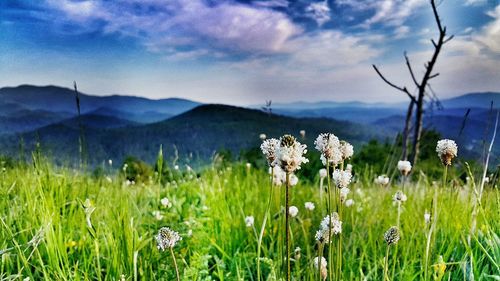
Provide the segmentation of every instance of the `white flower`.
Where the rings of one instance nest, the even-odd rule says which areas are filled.
[[[338,188],[342,188],[346,187],[350,184],[352,176],[350,172],[348,171],[344,171],[337,169],[333,172],[332,176],[333,180],[334,180],[335,184]]]
[[[274,160],[273,164],[278,165],[282,168],[285,172],[290,173],[300,169],[301,164],[309,162],[309,160],[303,156],[307,152],[306,148],[307,146],[302,144],[296,140],[293,136],[289,135],[285,135],[279,139],[279,147],[278,145],[275,152],[277,157]]]
[[[267,161],[270,166],[275,166],[274,162],[276,159],[276,150],[279,145],[280,141],[274,138],[270,138],[272,139],[268,139],[264,140],[260,147],[262,152],[266,158]]]
[[[252,167],[251,163],[246,163],[246,167],[248,170],[251,169],[251,165]]]
[[[310,202],[305,202],[305,207],[306,209],[311,211],[315,209],[315,207],[314,203]]]
[[[299,179],[298,178],[295,174],[290,174],[289,176],[290,186],[294,186],[298,184]],[[286,178],[286,175],[285,176]]]
[[[403,202],[407,201],[407,197],[402,191],[398,191],[394,194],[393,199],[393,201],[398,202]]]
[[[259,135],[259,137],[261,140],[265,140],[266,138],[266,134],[262,133]]]
[[[167,227],[162,227],[159,231],[157,236],[155,236],[157,242],[157,246],[160,250],[164,251],[168,248],[173,248],[182,238],[178,233],[174,231]]]
[[[305,139],[306,133],[306,131],[304,130],[300,130],[299,133],[303,139],[304,137]]]
[[[319,170],[319,174],[321,179],[323,179],[327,177],[327,170],[324,168],[323,168]]]
[[[157,220],[162,220],[163,218],[163,216],[160,211],[153,211],[152,214],[155,218]]]
[[[384,175],[380,175],[382,176],[378,176],[375,180],[375,183],[380,185],[385,186],[389,183],[390,179],[386,176]]]
[[[340,149],[342,153],[342,158],[345,160],[350,158],[353,156],[354,152],[353,146],[349,143],[345,141],[340,141]]]
[[[168,198],[165,197],[161,199],[160,202],[163,207],[170,208],[172,204],[171,203]]]
[[[338,138],[334,134],[328,133],[323,133],[318,136],[314,143],[317,150],[321,153],[321,157],[320,157],[322,161],[325,166],[329,163],[333,164],[334,166],[339,164],[342,160],[342,152],[340,146],[340,142]]]
[[[424,214],[424,220],[426,224],[430,223],[431,216],[430,213],[426,210]]]
[[[346,187],[342,187],[340,190],[340,198],[341,202],[343,202],[346,200],[348,193],[349,195],[350,189]]]
[[[123,166],[122,170],[125,172],[127,170],[128,166],[128,165],[126,162]]]
[[[354,167],[350,164],[347,164],[346,167],[346,171],[348,171],[352,173],[352,168]]]
[[[270,167],[270,171],[272,172],[273,178],[273,185],[277,186],[281,186],[283,182],[287,181],[286,180],[286,173],[278,166],[273,166],[275,167]]]
[[[292,217],[296,217],[299,211],[297,207],[295,206],[290,206],[289,209],[289,215]]]
[[[345,201],[345,205],[346,207],[350,207],[354,204],[354,200],[353,199],[349,199]]]
[[[323,257],[316,257],[315,259],[314,257],[313,263],[316,270],[319,270],[321,277],[322,280],[326,280],[328,272],[327,271],[327,260]]]
[[[252,227],[254,224],[254,217],[252,216],[249,216],[245,217],[245,223],[246,227]]]
[[[109,159],[108,162],[109,166],[112,166],[113,161],[111,160],[113,159]]]
[[[401,175],[407,176],[410,172],[412,168],[412,166],[410,162],[405,160],[399,160],[397,166],[398,170],[403,174]]]
[[[316,240],[321,243],[329,243],[331,242],[330,235],[334,235],[338,234],[342,232],[342,223],[339,219],[339,215],[335,212],[330,215],[327,215],[321,222],[319,230],[316,232],[315,237]],[[330,230],[330,226],[331,224],[331,228]]]
[[[443,164],[446,165],[451,165],[451,160],[455,157],[457,156],[458,150],[457,144],[452,140],[446,139],[442,139],[437,142],[436,151],[441,159]]]
[[[174,165],[174,170],[179,170],[179,166],[178,165]]]
[[[320,258],[319,257],[315,257],[317,258],[314,258],[314,266],[317,270],[318,269],[319,263]],[[321,267],[325,267],[326,269],[327,265],[327,260],[323,257],[321,257]]]
[[[484,183],[489,183],[490,180],[489,177],[485,177],[484,179]]]
[[[193,232],[192,229],[189,229],[187,233],[187,236],[190,237],[191,237]]]
[[[106,181],[108,181],[110,184],[112,181],[111,177],[107,176],[105,177]]]

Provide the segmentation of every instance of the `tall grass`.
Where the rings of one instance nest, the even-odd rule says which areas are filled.
[[[21,280],[27,277],[34,280],[175,280],[175,269],[172,260],[156,249],[154,237],[160,227],[167,226],[179,231],[183,239],[175,249],[181,280],[258,280],[257,265],[257,247],[259,238],[244,223],[245,215],[253,215],[257,226],[262,226],[271,192],[283,192],[283,187],[270,189],[268,171],[248,170],[241,163],[224,167],[215,165],[194,177],[164,183],[154,180],[127,186],[121,174],[109,174],[97,178],[81,171],[53,166],[39,154],[34,156],[34,165],[9,168],[0,176],[0,252],[1,256],[0,279]],[[472,190],[457,178],[455,173],[448,173],[448,180],[456,183],[452,193],[450,187],[436,189],[424,174],[405,184],[405,192],[408,197],[401,220],[401,232],[405,234],[398,243],[397,251],[389,251],[389,280],[422,280],[426,269],[424,265],[427,231],[423,216],[437,192],[439,199],[439,228],[435,229],[429,250],[429,275],[437,278],[438,258],[442,255],[445,270],[441,280],[467,280],[467,272],[473,271],[477,280],[488,280],[499,275],[500,249],[499,189],[486,186],[476,215],[477,232],[470,232],[475,197]],[[392,205],[392,196],[397,190],[396,185],[386,188],[370,183],[374,180],[358,174],[357,181],[351,184],[350,198],[354,199],[355,204],[342,210],[343,227],[342,252],[343,266],[338,280],[383,280],[386,245],[383,236],[388,226],[393,225],[397,215],[397,207]],[[291,188],[289,201],[300,209],[298,216],[290,221],[290,249],[301,248],[300,258],[294,257],[291,261],[292,276],[297,280],[318,280],[318,270],[313,267],[313,260],[319,253],[313,236],[323,216],[318,208],[313,211],[306,211],[303,203],[310,201],[321,207],[317,185],[301,182]],[[284,234],[278,223],[282,218],[280,205],[273,201],[262,236],[260,273],[263,280],[278,280],[283,262],[279,241]],[[95,209],[91,215],[93,231],[89,230],[82,204],[87,198]],[[158,200],[164,197],[169,198],[173,205],[169,208],[163,207]],[[160,221],[152,215],[152,211],[160,211],[163,217]],[[468,257],[474,257],[472,263],[468,262]]]

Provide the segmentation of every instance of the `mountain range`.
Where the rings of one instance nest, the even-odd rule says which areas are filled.
[[[254,107],[246,108],[225,105],[203,104],[188,100],[173,98],[156,100],[127,96],[96,96],[80,93],[81,116],[77,116],[76,99],[74,90],[53,86],[43,86],[22,85],[17,87],[0,88],[0,154],[16,155],[19,150],[19,144],[22,139],[27,150],[33,149],[36,140],[57,159],[71,160],[77,156],[79,135],[82,127],[88,154],[92,156],[91,162],[98,163],[107,159],[123,160],[126,155],[133,155],[152,162],[161,143],[170,155],[178,152],[183,158],[188,156],[199,159],[208,159],[217,150],[226,149],[236,153],[243,149],[259,146],[259,134],[264,133],[274,138],[286,132],[298,135],[299,130],[306,130],[308,136],[304,141],[312,146],[313,136],[326,131],[334,132],[340,137],[358,145],[373,139],[393,139],[395,134],[401,131],[407,106],[403,103],[393,104],[385,103],[371,104],[359,102],[340,103],[332,102],[274,104],[270,115]],[[457,139],[466,150],[477,153],[482,147],[482,141],[491,134],[492,121],[491,101],[498,108],[500,93],[474,93],[440,101],[443,108],[426,111],[425,127],[436,129],[445,137]],[[498,141],[494,151],[500,151]]]

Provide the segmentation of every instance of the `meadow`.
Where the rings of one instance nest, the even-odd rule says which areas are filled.
[[[162,226],[177,231],[182,239],[172,247],[181,280],[285,280],[286,264],[284,241],[284,197],[286,184],[273,185],[268,169],[241,162],[227,163],[216,158],[202,170],[195,171],[187,166],[166,165],[159,157],[160,166],[169,166],[170,180],[164,180],[160,172],[134,182],[126,177],[126,168],[118,164],[106,163],[100,174],[93,174],[85,170],[54,165],[40,153],[34,153],[32,163],[4,166],[0,176],[0,230],[0,280],[176,280],[174,261],[169,251],[159,251],[155,237]],[[298,184],[289,187],[289,204],[297,207],[290,216],[291,280],[500,280],[500,196],[497,186],[487,182],[479,201],[481,175],[469,173],[467,182],[457,175],[468,171],[459,171],[452,165],[445,180],[428,177],[424,171],[416,172],[403,183],[404,177],[396,173],[388,182],[373,182],[376,176],[369,168],[354,165],[352,169],[353,178],[349,185],[350,191],[342,203],[342,250],[340,255],[337,247],[332,247],[333,256],[341,256],[342,265],[338,272],[329,267],[326,277],[314,261],[322,247],[315,237],[328,208],[325,198],[330,177],[321,178],[319,171],[312,179],[301,179],[301,170],[297,170]],[[391,245],[384,238],[385,231],[398,224],[398,215],[400,240]],[[404,190],[405,200],[398,202],[394,198],[398,190]],[[428,240],[429,229],[433,226],[436,209],[438,217],[433,233]],[[267,218],[259,251],[259,239],[264,218]],[[329,256],[326,246],[322,255]]]

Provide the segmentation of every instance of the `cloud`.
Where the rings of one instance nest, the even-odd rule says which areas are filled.
[[[290,3],[286,0],[270,0],[266,1],[257,1],[253,2],[253,4],[260,7],[277,8],[284,8],[288,7]]]
[[[500,54],[500,4],[493,10],[488,12],[487,15],[494,19],[492,21],[484,26],[479,36],[476,37],[476,40],[483,44],[491,51],[495,53]]]
[[[394,37],[397,39],[405,38],[408,34],[410,30],[411,29],[407,26],[404,25],[397,27],[394,32]]]
[[[306,10],[306,16],[307,16],[313,19],[317,22],[318,26],[321,26],[327,22],[331,20],[330,12],[330,8],[327,0],[323,0],[325,1],[312,3],[310,5],[306,7],[305,12]]]
[[[467,6],[478,6],[483,5],[487,3],[487,0],[465,0],[465,1],[464,5]]]
[[[256,7],[229,1],[223,1],[216,4],[210,4],[201,0],[174,0],[170,1],[154,0],[124,0],[113,2],[102,0],[76,2],[68,0],[47,0],[48,7],[62,15],[62,21],[66,23],[81,24],[83,28],[88,27],[90,32],[95,32],[98,27],[102,33],[110,33],[139,38],[148,49],[160,52],[164,50],[171,52],[173,48],[183,52],[187,49],[200,47],[208,50],[238,53],[279,53],[288,39],[302,32],[301,28],[293,23],[284,13],[264,7]],[[284,5],[284,1],[272,1],[277,5]],[[207,52],[197,52],[202,55]]]

